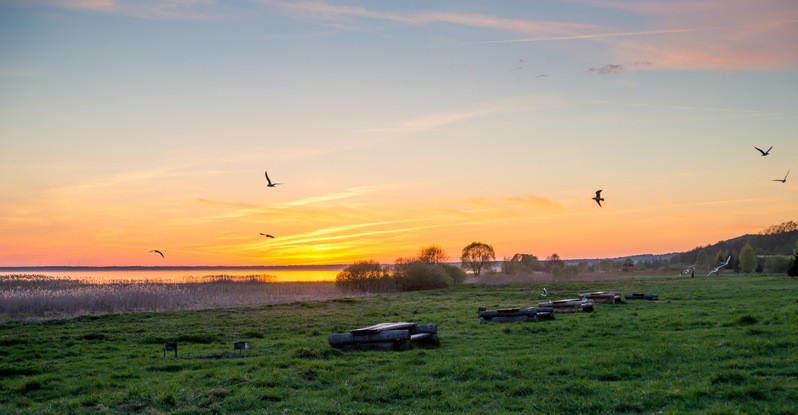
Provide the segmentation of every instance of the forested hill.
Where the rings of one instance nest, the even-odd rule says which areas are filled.
[[[792,255],[798,241],[798,225],[794,222],[787,222],[780,225],[773,226],[758,234],[748,234],[701,247],[697,247],[689,251],[674,254],[673,262],[689,264],[694,263],[699,252],[703,249],[710,258],[731,255],[735,257],[746,244],[750,244],[754,248],[756,255]]]

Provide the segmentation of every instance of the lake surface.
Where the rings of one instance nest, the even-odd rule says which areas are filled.
[[[235,277],[258,276],[272,276],[275,282],[305,282],[334,281],[336,276],[346,265],[330,265],[326,266],[297,266],[275,267],[24,267],[0,268],[0,275],[23,274],[34,274],[76,280],[93,283],[131,282],[136,283],[157,282],[172,283],[197,281],[209,276],[216,276],[223,275]]]

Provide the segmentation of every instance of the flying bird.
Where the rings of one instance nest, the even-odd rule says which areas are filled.
[[[778,181],[784,183],[785,183],[788,175],[789,175],[790,171],[789,169],[786,175],[785,175],[783,179],[774,179],[771,181]]]
[[[545,286],[540,294],[541,297],[547,297],[548,295],[547,288],[546,290]]]
[[[156,253],[158,254],[163,258],[165,258],[163,253],[159,250],[152,250],[148,252],[152,253]]]
[[[772,146],[766,151],[763,150],[755,146],[753,147],[761,153],[761,156],[765,156],[769,155],[770,150],[773,148]]]
[[[280,184],[282,183],[273,183],[270,179],[268,175],[267,171],[265,171],[265,177],[267,181],[267,187],[274,187]]]
[[[604,201],[604,198],[601,197],[601,194],[602,190],[597,190],[596,192],[596,196],[593,198],[592,199],[596,201],[599,206],[601,207],[601,201]]]
[[[731,257],[732,256],[728,256],[727,260],[723,263],[722,263],[718,266],[712,270],[706,275],[709,276],[713,274],[717,274],[720,270],[729,264]]]
[[[273,238],[271,239],[276,238],[273,235],[262,233],[259,234],[261,235],[269,238]]]

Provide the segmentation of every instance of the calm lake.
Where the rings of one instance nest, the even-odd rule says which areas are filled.
[[[268,276],[273,277],[274,282],[307,282],[334,281],[336,276],[346,265],[327,265],[321,266],[249,267],[28,267],[0,268],[0,275],[25,274],[33,274],[77,280],[92,283],[137,282],[168,282],[172,283],[201,281],[204,277],[224,275],[235,277],[258,276]]]

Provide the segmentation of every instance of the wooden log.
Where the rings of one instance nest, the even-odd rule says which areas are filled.
[[[416,325],[416,323],[410,322],[390,322],[388,323],[381,323],[374,325],[356,329],[351,331],[351,333],[356,335],[361,334],[375,334],[383,331],[400,330],[409,329]]]
[[[436,334],[438,330],[438,326],[435,324],[417,324],[409,329],[411,336],[415,334],[424,333]]]
[[[531,317],[538,313],[538,309],[534,308],[527,308],[519,309],[515,309],[493,310],[494,311],[489,310],[481,311],[479,314],[480,317],[490,318],[499,317],[526,316]]]
[[[387,330],[372,334],[333,333],[328,336],[328,341],[331,346],[338,348],[346,344],[361,343],[372,343],[393,342],[410,341],[410,334],[409,330]]]
[[[436,347],[440,345],[440,340],[437,334],[431,333],[419,333],[411,336],[411,343],[424,347]]]
[[[501,316],[493,317],[486,320],[492,323],[498,323],[519,322],[524,322],[532,320],[536,320],[536,316],[532,317],[524,315],[520,315],[518,316]]]
[[[628,294],[624,296],[626,300],[658,300],[658,294],[650,294],[636,293],[634,294]]]
[[[338,349],[349,352],[356,351],[386,351],[405,350],[409,348],[409,340],[396,342],[383,342],[361,343],[351,343],[343,345]]]

